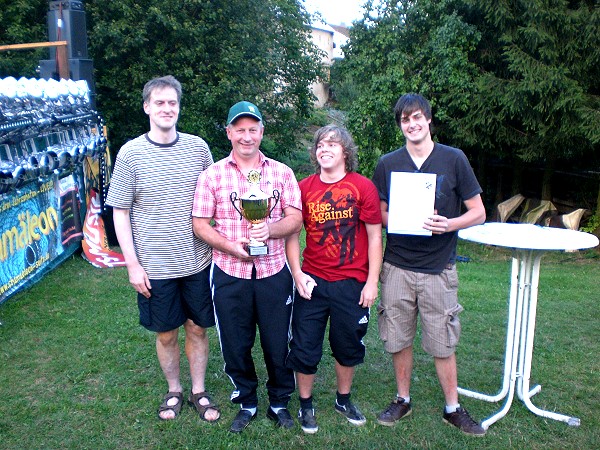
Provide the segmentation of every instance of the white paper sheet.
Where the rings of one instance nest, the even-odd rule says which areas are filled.
[[[424,221],[434,213],[434,209],[436,185],[436,174],[400,172],[392,172],[391,174],[388,210],[388,233],[414,235],[431,236],[431,231],[423,229]]]

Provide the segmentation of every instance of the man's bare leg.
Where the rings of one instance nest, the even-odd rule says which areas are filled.
[[[169,392],[182,392],[182,387],[180,383],[180,351],[178,341],[178,328],[170,331],[157,333],[156,342],[156,349],[159,363],[167,382]],[[165,420],[174,419],[176,413],[172,410],[169,410],[160,412],[160,417]],[[178,403],[176,398],[171,398],[167,403],[168,406],[174,406]]]
[[[341,366],[336,360],[335,367],[337,383],[337,389],[340,394],[346,394],[350,393],[351,388],[354,375],[355,371],[354,367]]]
[[[392,358],[397,386],[397,394],[405,398],[410,396],[410,388],[413,365],[413,347],[409,346],[398,352],[392,354]]]
[[[455,354],[453,354],[449,357],[445,358],[434,358],[434,362],[438,378],[444,394],[446,405],[455,405],[459,403],[458,399],[457,384],[457,371]]]
[[[315,376],[315,374],[304,374],[296,371],[296,382],[298,387],[298,391],[300,398],[308,399],[312,396],[312,392]]]
[[[188,319],[184,325],[186,333],[185,346],[186,355],[189,362],[192,385],[192,394],[205,392],[205,377],[209,354],[209,343],[206,329],[198,326]],[[218,410],[211,408],[205,412],[204,418],[208,421],[215,421],[221,416]],[[209,401],[205,398],[201,398],[199,401],[201,405],[208,405]]]

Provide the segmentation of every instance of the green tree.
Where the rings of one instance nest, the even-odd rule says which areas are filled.
[[[105,2],[93,1],[86,4],[90,24],[89,38],[96,69],[99,104],[114,134],[112,141],[119,145],[127,138],[141,133],[147,126],[141,107],[140,93],[144,83],[154,76],[172,74],[182,82],[184,93],[180,129],[204,136],[218,158],[230,150],[223,128],[228,109],[234,102],[245,99],[255,102],[263,111],[267,127],[265,150],[277,154],[289,152],[296,148],[297,133],[312,110],[312,95],[307,87],[321,72],[307,26],[308,16],[298,1],[274,0],[255,2],[244,0],[186,0],[170,1],[147,0],[139,1]]]
[[[474,26],[465,22],[457,12],[460,2],[451,0],[433,1],[394,1],[386,0],[378,3],[372,1],[366,2],[366,16],[352,27],[349,43],[344,50],[346,58],[339,63],[336,73],[341,82],[353,85],[357,96],[350,105],[348,125],[361,149],[360,157],[361,171],[367,175],[371,174],[379,156],[400,146],[403,141],[402,134],[394,122],[393,107],[399,96],[407,92],[418,92],[429,98],[436,110],[436,121],[443,125],[439,127],[438,134],[443,138],[451,136],[456,129],[457,118],[466,113],[476,74],[476,68],[469,60],[469,55],[474,49],[480,35]]]
[[[39,42],[47,41],[47,24],[46,20],[47,2],[42,0],[16,0],[14,1],[5,1],[0,9],[0,44],[5,45]],[[38,49],[0,52],[0,77],[12,76],[16,78],[23,77],[35,77],[39,59],[48,59],[48,49]]]
[[[368,175],[380,154],[393,150],[402,140],[393,120],[391,109],[396,98],[407,91],[420,92],[432,101],[439,139],[464,149],[476,167],[480,181],[488,184],[486,191],[502,192],[491,184],[493,177],[486,177],[483,170],[490,160],[501,161],[514,169],[513,180],[521,181],[520,171],[524,165],[543,165],[547,171],[540,193],[542,198],[551,198],[551,174],[556,166],[599,172],[598,143],[600,139],[599,79],[600,75],[600,9],[597,0],[499,0],[409,0],[395,1],[386,0],[379,2],[367,1],[365,17],[352,28],[350,42],[345,50],[346,58],[334,72],[337,76],[333,83],[349,84],[356,95],[349,105],[349,126],[362,150],[362,170]]]
[[[469,145],[484,145],[498,155],[514,154],[521,162],[542,164],[546,170],[540,193],[542,199],[551,200],[551,177],[555,167],[569,163],[577,168],[575,161],[584,157],[588,168],[590,164],[598,169],[597,149],[600,142],[600,39],[600,9],[597,1],[537,0],[517,1],[467,0],[472,8],[469,20],[476,24],[484,36],[473,56],[481,70],[468,113],[463,121],[465,140]]]
[[[89,55],[94,60],[97,108],[105,117],[113,150],[118,149],[126,140],[147,131],[147,119],[142,110],[141,91],[145,82],[153,77],[172,74],[182,82],[184,93],[179,129],[206,138],[217,159],[227,153],[230,147],[223,128],[228,109],[234,103],[243,99],[253,101],[261,108],[267,127],[263,148],[274,157],[296,150],[299,133],[313,109],[313,98],[308,86],[321,75],[318,51],[312,43],[308,26],[309,16],[299,0],[266,0],[259,2],[247,0],[126,0],[109,2],[97,0],[85,0],[84,5],[86,11]],[[3,25],[0,37],[6,44],[47,40],[46,21],[48,2],[44,0],[16,0],[0,11]],[[10,58],[0,58],[0,75],[33,75],[39,59],[47,59],[47,53],[34,56],[11,52]]]

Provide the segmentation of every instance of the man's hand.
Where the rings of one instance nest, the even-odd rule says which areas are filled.
[[[296,288],[301,296],[309,300],[311,299],[312,292],[314,288],[317,284],[313,278],[301,271],[299,271],[294,274],[293,275],[296,287]]]
[[[371,283],[366,283],[361,293],[359,304],[361,306],[364,308],[370,308],[375,302],[378,296],[378,288],[377,283],[369,284]]]
[[[245,238],[241,238],[236,241],[230,241],[227,249],[227,253],[241,260],[246,261],[250,261],[254,258],[248,254],[246,250],[246,246],[249,242],[249,239]]]
[[[267,222],[263,220],[263,222],[251,224],[249,226],[250,234],[249,232],[250,238],[260,242],[265,242],[270,236],[270,231]]]
[[[423,228],[430,231],[434,234],[442,234],[448,231],[449,223],[448,218],[435,214],[427,219],[424,224]]]
[[[151,285],[148,277],[146,272],[138,262],[127,265],[128,274],[130,283],[138,293],[142,294],[145,298],[150,298],[151,294]]]

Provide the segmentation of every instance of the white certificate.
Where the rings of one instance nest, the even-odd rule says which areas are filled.
[[[425,220],[431,216],[434,212],[436,184],[436,174],[400,172],[391,172],[390,187],[388,210],[388,222],[387,233],[400,234],[431,236],[432,232],[423,228]]]

